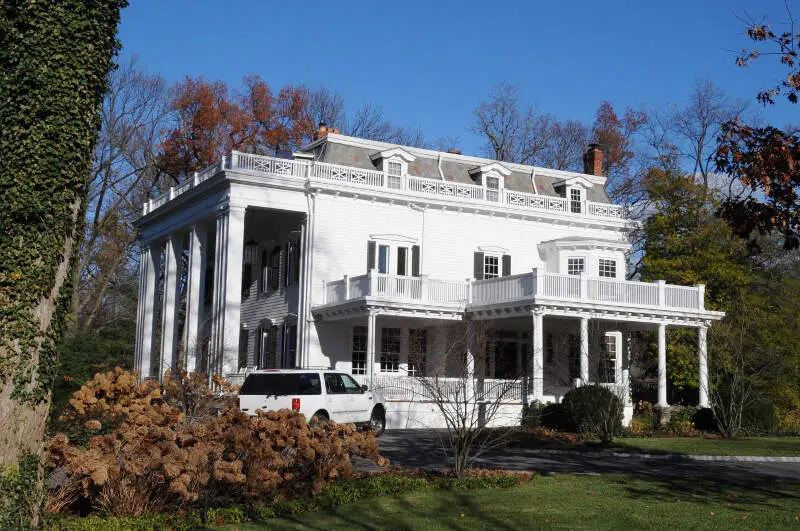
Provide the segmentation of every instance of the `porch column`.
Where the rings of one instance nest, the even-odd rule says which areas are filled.
[[[666,326],[664,323],[660,323],[658,327],[658,401],[657,406],[663,408],[670,406],[667,401],[667,379],[666,356]]]
[[[632,348],[632,334],[626,327],[622,332],[623,341],[622,356],[622,360],[621,383],[623,390],[626,395],[626,401],[630,401],[632,396],[632,391],[630,383],[630,372]]]
[[[589,319],[583,316],[580,320],[580,375],[581,385],[587,385],[589,382]]]
[[[367,336],[367,348],[366,359],[368,373],[369,385],[370,389],[374,389],[375,355],[376,331],[376,313],[373,309],[368,311]]]
[[[140,249],[139,285],[138,296],[136,342],[135,346],[134,369],[138,372],[141,379],[150,378],[152,369],[153,344],[155,325],[155,310],[154,305],[157,294],[157,279],[158,259],[160,252],[159,245],[155,243],[142,243]]]
[[[167,240],[164,253],[164,291],[163,302],[159,377],[162,382],[167,370],[174,370],[177,357],[180,299],[179,287],[180,265],[183,248],[183,233],[173,233]]]
[[[214,362],[211,366],[216,373],[224,376],[238,371],[238,352],[241,300],[241,292],[245,207],[226,205],[221,208],[217,216],[214,274],[214,289],[212,309],[211,351]]]
[[[705,408],[709,407],[709,392],[708,371],[707,348],[707,326],[703,325],[698,328],[698,343],[699,365],[699,406]]]
[[[532,348],[532,361],[531,365],[532,369],[533,389],[533,400],[541,402],[543,399],[543,365],[544,361],[543,352],[543,313],[534,311],[533,313]]]
[[[189,232],[189,254],[186,284],[186,312],[184,332],[184,369],[190,372],[196,372],[202,369],[198,365],[200,358],[199,354],[201,347],[199,339],[199,330],[204,296],[207,244],[207,232],[204,228],[194,225]]]

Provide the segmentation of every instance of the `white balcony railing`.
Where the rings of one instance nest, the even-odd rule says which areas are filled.
[[[474,399],[480,401],[517,403],[522,402],[524,381],[520,379],[473,379],[454,377],[421,377],[409,376],[404,374],[376,373],[373,381],[372,388],[378,390],[386,400],[401,401],[430,401],[437,400],[457,402]],[[356,380],[363,385],[369,385],[369,377],[365,375],[353,375]],[[528,385],[527,393],[531,397],[533,392],[531,380],[526,380]]]
[[[534,270],[534,272],[478,281],[456,281],[436,279],[425,276],[421,277],[400,276],[375,273],[351,277],[324,283],[322,305],[331,305],[367,297],[400,302],[409,301],[466,308],[533,299],[596,302],[624,307],[645,307],[692,310],[704,310],[704,286],[682,286],[668,285],[662,282],[649,283],[592,277],[584,275],[565,275]]]
[[[220,162],[196,173],[178,186],[171,188],[158,197],[147,201],[143,206],[143,215],[153,211],[225,169],[236,170],[263,175],[292,177],[301,182],[312,181],[316,183],[334,183],[373,189],[395,190],[412,196],[437,197],[450,200],[497,205],[526,210],[538,210],[583,217],[625,219],[627,215],[626,207],[604,203],[583,201],[579,212],[572,211],[568,199],[507,190],[494,197],[487,196],[485,187],[476,185],[407,175],[390,179],[385,172],[320,162],[297,160],[234,152]]]

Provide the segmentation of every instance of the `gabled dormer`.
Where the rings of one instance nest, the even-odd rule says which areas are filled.
[[[402,189],[402,180],[407,173],[408,163],[412,162],[417,158],[407,151],[399,147],[397,147],[381,151],[370,155],[370,159],[377,168],[386,174],[387,188]]]
[[[510,170],[500,163],[494,162],[489,164],[483,165],[469,170],[469,174],[476,183],[484,187],[484,196],[487,201],[500,202],[503,195],[505,178],[511,174]]]
[[[578,175],[558,181],[553,184],[554,190],[562,197],[567,198],[569,211],[573,213],[583,213],[585,210],[584,206],[587,199],[587,193],[589,189],[593,187],[593,184],[588,178]]]

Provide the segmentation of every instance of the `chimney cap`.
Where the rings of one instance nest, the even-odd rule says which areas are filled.
[[[447,153],[452,154],[462,155],[462,151],[458,149],[452,148],[447,150]]]
[[[591,142],[588,144],[588,148],[591,150],[596,149],[600,149],[600,144],[596,142]]]

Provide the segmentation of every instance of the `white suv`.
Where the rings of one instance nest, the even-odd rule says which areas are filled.
[[[380,397],[357,382],[348,374],[331,370],[301,369],[267,369],[253,372],[247,375],[239,392],[239,408],[250,415],[256,415],[256,410],[292,409],[301,413],[311,422],[323,422],[330,420],[340,423],[353,423],[360,426],[368,426],[378,436],[385,430],[386,412],[384,404]]]

